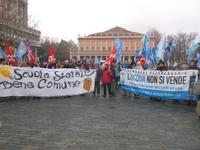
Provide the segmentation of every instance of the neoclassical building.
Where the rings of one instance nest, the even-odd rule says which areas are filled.
[[[100,60],[106,60],[106,58],[111,52],[112,47],[113,49],[115,37],[119,37],[122,41],[123,45],[122,54],[122,61],[126,60],[130,60],[131,57],[135,55],[135,50],[140,49],[141,51],[142,46],[141,41],[143,34],[141,33],[129,31],[123,28],[117,26],[113,28],[103,32],[94,33],[87,36],[81,37],[78,38],[79,43],[79,47],[78,51],[74,52],[71,53],[71,57],[76,57],[79,59],[84,60],[88,58],[93,59],[97,56],[98,56]],[[152,48],[155,44],[155,39],[154,35],[151,35],[150,38],[151,43],[150,44]]]
[[[0,44],[7,42],[9,42],[13,44],[14,45],[22,40],[29,40],[30,45],[33,47],[38,47],[40,46],[39,43],[41,32],[29,27],[28,22],[28,0],[0,0]]]

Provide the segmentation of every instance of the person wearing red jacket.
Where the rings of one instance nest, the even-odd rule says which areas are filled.
[[[102,96],[106,97],[107,95],[107,88],[108,90],[109,96],[112,96],[112,94],[111,90],[110,85],[112,81],[113,75],[112,71],[110,70],[110,66],[107,64],[105,64],[103,69],[102,70],[102,78],[101,79],[103,87],[104,93],[104,95]]]

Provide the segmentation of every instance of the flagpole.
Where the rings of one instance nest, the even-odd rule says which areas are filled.
[[[48,69],[49,65],[49,63],[47,63],[46,69]]]
[[[169,71],[170,63],[170,58],[168,58],[168,69]]]

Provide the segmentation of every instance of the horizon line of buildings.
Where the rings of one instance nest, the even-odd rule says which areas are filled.
[[[70,58],[76,58],[79,60],[83,60],[90,59],[94,60],[96,57],[100,60],[106,60],[107,56],[109,56],[113,47],[114,47],[114,41],[117,36],[122,42],[123,44],[122,52],[122,56],[121,60],[123,61],[127,60],[128,61],[130,60],[132,56],[134,56],[137,49],[141,50],[142,49],[142,45],[141,41],[144,35],[145,34],[130,31],[118,26],[115,27],[103,32],[94,33],[83,37],[78,37],[78,50],[76,51],[71,51],[70,54]],[[155,37],[152,33],[150,36],[150,46],[153,47],[155,46]]]

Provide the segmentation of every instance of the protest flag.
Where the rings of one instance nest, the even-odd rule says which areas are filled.
[[[142,54],[143,53],[139,50],[136,50],[135,53],[135,58],[136,62],[138,59]]]
[[[146,62],[146,60],[143,56],[142,54],[141,56],[139,56],[138,60],[142,66],[145,66]]]
[[[13,50],[11,46],[6,46],[5,51],[5,52],[7,56],[6,55],[6,60],[8,63],[14,65],[12,66],[17,66],[17,63],[15,59],[13,54]]]
[[[167,44],[166,48],[164,49],[166,50],[168,54],[168,59],[167,57],[168,61],[168,70],[170,65],[172,54],[173,40],[170,40]]]
[[[163,60],[164,62],[164,56],[165,50],[164,46],[165,44],[165,40],[164,36],[162,36],[158,45],[157,44],[156,54],[159,59],[158,59],[156,63],[160,60]]]
[[[135,52],[135,60],[136,62],[140,62],[140,63],[143,67],[146,63],[146,59],[143,54],[144,54],[143,51],[137,50]],[[146,54],[145,53],[145,55],[146,55]]]
[[[25,56],[27,53],[27,47],[24,41],[21,41],[18,47],[18,48],[15,49],[15,53],[14,54],[15,58],[19,61],[21,61],[24,55]]]
[[[0,59],[6,59],[6,55],[2,48],[0,46]]]
[[[200,42],[200,34],[198,34],[195,38],[195,39],[190,42],[188,48],[186,52],[187,58],[188,60],[192,60],[194,56],[194,54],[198,47],[198,43]]]
[[[143,46],[142,50],[142,54],[145,59],[146,59],[149,48],[149,41],[150,43],[149,33],[147,33],[149,32],[145,33],[141,41]]]
[[[28,47],[27,45],[27,55],[28,61],[30,65],[33,65],[35,61],[35,57],[30,49],[29,45]]]
[[[114,47],[113,47],[111,51],[111,53],[107,58],[106,62],[110,64],[116,59],[116,51]]]
[[[153,65],[156,70],[157,66],[156,63],[158,60],[157,61],[158,58],[156,52],[156,48],[155,47],[153,48],[150,50],[149,49],[148,57],[148,61],[146,61],[152,64],[153,64]]]
[[[48,65],[52,63],[55,59],[55,56],[54,51],[52,46],[50,46],[49,52]]]
[[[171,41],[167,43],[167,47],[164,49],[169,53],[171,53],[172,48],[173,44],[173,40],[169,40]]]
[[[197,64],[199,69],[200,67],[200,52],[198,52],[197,55],[197,59],[198,63]]]
[[[121,60],[122,52],[121,52],[123,47],[123,43],[122,42],[119,38],[120,37],[116,37],[114,43],[115,43],[115,47],[116,55],[117,62],[121,62]]]

